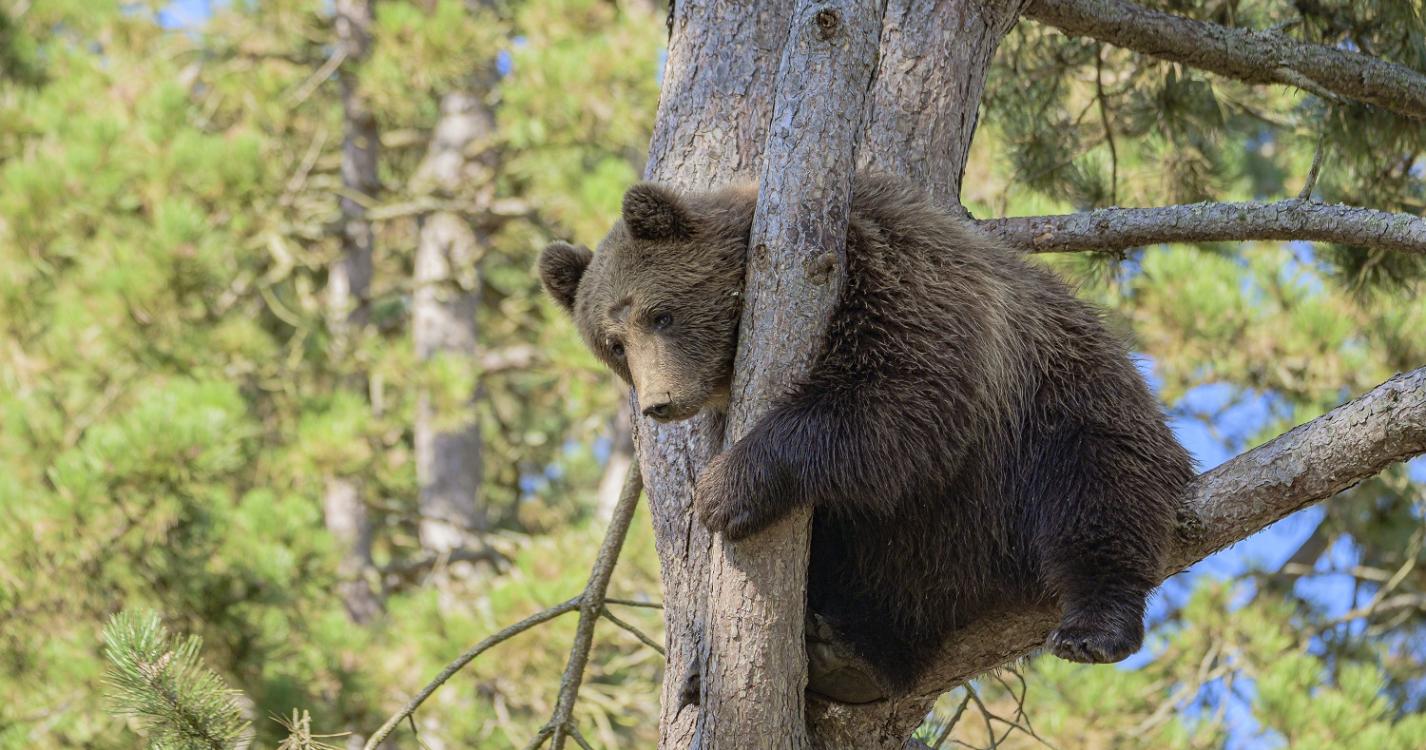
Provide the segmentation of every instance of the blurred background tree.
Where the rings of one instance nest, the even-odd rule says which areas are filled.
[[[579,592],[602,534],[597,487],[628,439],[615,416],[622,394],[540,292],[530,267],[547,239],[597,240],[642,167],[657,99],[665,31],[659,3],[603,0],[257,0],[239,1],[0,0],[0,748],[128,748],[142,745],[146,725],[106,713],[102,628],[122,608],[153,609],[173,631],[202,637],[204,661],[244,696],[256,747],[274,747],[287,730],[269,717],[307,708],[316,731],[368,733],[457,653],[502,626]],[[1005,747],[1426,747],[1426,575],[1419,570],[1426,466],[1418,459],[1300,515],[1174,579],[1155,603],[1151,644],[1123,667],[1085,667],[1043,658],[945,697],[921,732],[928,740]],[[1409,120],[1279,87],[1251,86],[1062,33],[1025,19],[999,50],[961,197],[982,218],[1182,201],[1292,198],[1322,153],[1317,197],[1422,215],[1425,131]],[[1297,242],[1176,246],[1048,258],[1132,336],[1183,437],[1205,469],[1426,359],[1422,257]],[[425,747],[522,747],[548,717],[575,622],[565,617],[485,654],[423,707],[415,721]],[[1258,0],[1156,0],[1148,5],[1233,27],[1282,28],[1301,39],[1349,47],[1426,71],[1426,23],[1419,3]],[[660,656],[627,633],[602,624],[575,719],[598,747],[648,747],[656,736]],[[638,518],[614,581],[615,595],[658,600],[657,568],[646,518]],[[445,435],[465,462],[422,458]],[[657,611],[620,613],[658,640]],[[402,730],[393,747],[419,746]]]

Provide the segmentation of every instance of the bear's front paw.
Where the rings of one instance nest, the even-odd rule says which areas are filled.
[[[1143,640],[1143,627],[1141,623],[1119,624],[1108,622],[1090,622],[1081,621],[1073,623],[1063,623],[1048,637],[1048,645],[1053,653],[1061,659],[1083,663],[1111,663],[1123,660],[1138,650]]]
[[[726,538],[735,540],[744,538],[768,526],[776,517],[766,502],[760,502],[762,494],[757,491],[755,480],[747,467],[742,465],[734,452],[730,451],[719,455],[710,462],[698,479],[694,498],[695,510],[704,526],[714,532],[721,532]]]

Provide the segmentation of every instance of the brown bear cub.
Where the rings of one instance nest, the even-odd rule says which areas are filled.
[[[1063,615],[1047,646],[1062,659],[1095,663],[1122,660],[1141,646],[1146,598],[1156,581],[1180,491],[1193,475],[1190,458],[1165,425],[1164,415],[1121,343],[1060,279],[930,203],[918,189],[891,178],[860,174],[855,181],[847,239],[847,276],[822,351],[810,371],[750,432],[702,473],[695,494],[696,511],[708,528],[735,539],[758,532],[798,504],[814,507],[808,601],[895,691],[907,690],[952,630],[993,611],[1056,601]],[[621,217],[595,253],[558,241],[544,250],[539,267],[546,290],[569,311],[590,349],[635,389],[640,410],[656,420],[683,420],[706,408],[725,409],[733,368],[755,191],[750,186],[686,196],[652,184],[639,184],[626,194]]]

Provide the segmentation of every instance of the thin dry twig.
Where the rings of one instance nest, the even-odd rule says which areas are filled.
[[[991,750],[995,750],[999,745],[991,721],[993,715],[988,709],[978,694],[970,684],[966,684],[965,688],[970,699],[975,702],[982,715],[982,717],[985,723]]]
[[[402,720],[412,715],[418,707],[457,672],[475,658],[487,650],[537,625],[579,608],[582,597],[576,597],[537,613],[501,630],[480,642],[462,654],[445,668],[404,707],[384,723],[371,737],[364,746],[364,750],[375,750]]]
[[[1117,191],[1118,177],[1118,155],[1114,135],[1109,120],[1107,99],[1103,83],[1103,44],[1099,44],[1096,53],[1096,68],[1095,72],[1096,98],[1106,142],[1110,151],[1111,161],[1111,205],[1118,205]]]
[[[483,640],[464,653],[444,669],[403,708],[384,723],[366,743],[363,750],[375,750],[403,719],[411,718],[418,707],[458,671],[486,650],[532,627],[577,609],[581,615],[574,646],[561,685],[560,697],[553,717],[536,735],[526,747],[533,750],[553,738],[556,747],[561,747],[565,736],[573,737],[582,748],[590,747],[570,720],[574,703],[592,645],[594,623],[602,613],[612,621],[639,635],[637,630],[607,613],[605,594],[642,490],[642,480],[636,463],[629,469],[624,488],[584,592],[580,595],[528,617]],[[629,600],[617,600],[635,606],[657,606]]]
[[[950,734],[958,723],[971,700],[971,694],[967,692],[954,713],[930,746],[934,750],[939,750],[948,738]]]
[[[306,100],[316,88],[332,76],[347,57],[347,52],[345,48],[339,47],[323,64],[323,65],[287,96],[287,105],[294,107]]]
[[[525,746],[524,750],[538,750],[550,737],[553,733],[554,729],[553,725],[546,725],[539,730],[534,738]]]
[[[625,621],[616,616],[606,607],[601,611],[601,615],[612,623],[628,632],[645,645],[653,649],[661,655],[665,655],[664,648],[632,624]]]
[[[579,601],[580,619],[561,685],[554,714],[541,733],[548,728],[554,750],[562,750],[566,737],[578,734],[571,722],[574,707],[592,646],[594,627],[604,609],[605,598],[609,584],[643,487],[638,462],[630,466],[621,495],[611,517],[610,525],[591,572],[588,584]]]
[[[1324,159],[1326,134],[1325,129],[1319,136],[1316,144],[1313,161],[1303,187],[1298,196],[1299,201],[1309,201],[1315,188]]]
[[[605,599],[605,604],[616,604],[633,607],[657,609],[663,609],[663,605],[658,602],[646,602],[642,601],[610,597]]]
[[[567,728],[575,741],[583,750],[593,750],[592,746],[587,741],[578,730],[577,726],[571,722]]]

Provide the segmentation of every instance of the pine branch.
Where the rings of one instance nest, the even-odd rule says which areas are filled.
[[[106,657],[111,664],[104,677],[110,688],[111,709],[115,714],[137,716],[145,726],[150,747],[177,750],[229,750],[245,737],[249,725],[243,718],[237,702],[237,693],[227,688],[220,677],[201,661],[201,638],[194,636],[174,643],[154,613],[140,615],[125,611],[111,619],[104,631]]]
[[[1159,243],[1268,240],[1303,240],[1338,243],[1376,249],[1426,254],[1426,218],[1349,206],[1291,199],[1276,202],[1206,203],[1148,208],[1110,208],[1065,215],[993,219],[977,222],[981,229],[1029,252],[1117,251]]]
[[[1399,64],[1329,46],[1300,42],[1276,30],[1256,31],[1234,28],[1155,11],[1124,0],[1034,0],[1025,11],[1025,16],[1057,28],[1072,36],[1085,36],[1131,50],[1250,83],[1287,85],[1302,88],[1330,101],[1351,100],[1379,107],[1409,118],[1426,119],[1426,75]]]

